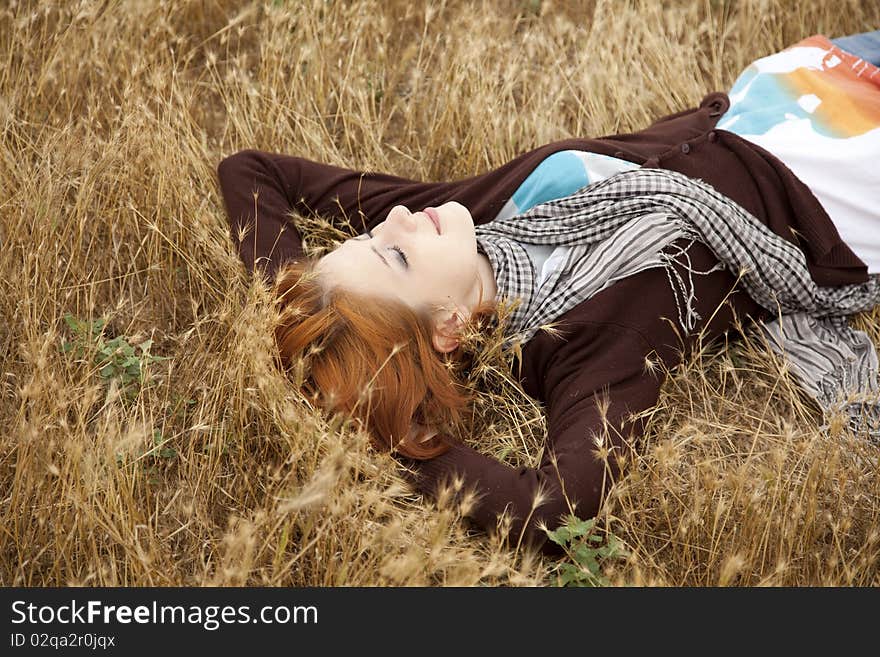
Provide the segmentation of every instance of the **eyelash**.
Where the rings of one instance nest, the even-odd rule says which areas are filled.
[[[396,245],[392,245],[391,248],[396,251],[404,264],[404,266],[408,267],[408,259],[405,253]],[[373,236],[371,230],[367,229],[366,234],[371,240]],[[360,239],[363,239],[362,235]]]
[[[394,245],[391,248],[397,252],[402,260],[404,264],[404,265],[408,267],[408,260],[405,254],[398,246]]]

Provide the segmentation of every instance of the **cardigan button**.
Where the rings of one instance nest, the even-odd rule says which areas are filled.
[[[717,133],[714,131],[710,131],[712,132],[709,132],[707,137],[709,142],[716,142],[718,138]]]
[[[687,155],[690,151],[690,145],[687,143],[685,143],[681,145],[681,152]]]
[[[709,104],[709,109],[710,107],[712,111],[708,114],[710,118],[715,118],[721,116],[722,112],[723,104],[721,100],[716,100]]]

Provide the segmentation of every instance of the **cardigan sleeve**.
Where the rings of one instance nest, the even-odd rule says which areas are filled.
[[[547,402],[547,437],[543,456],[537,468],[514,468],[464,445],[454,443],[446,453],[429,460],[408,462],[414,472],[411,478],[419,492],[436,497],[441,487],[460,482],[459,495],[469,490],[475,493],[475,503],[464,512],[483,529],[490,532],[499,528],[498,515],[507,511],[511,521],[508,538],[513,543],[520,541],[554,551],[541,526],[554,529],[562,516],[572,513],[584,519],[595,516],[610,485],[620,471],[617,457],[627,455],[632,444],[644,431],[644,418],[634,420],[629,416],[656,405],[663,380],[659,370],[645,372],[645,358],[651,351],[646,341],[636,329],[614,324],[585,322],[577,326],[574,336],[554,352],[544,385]],[[597,455],[603,450],[609,456],[604,460]]]
[[[371,173],[328,165],[300,157],[246,149],[225,158],[218,165],[219,186],[226,205],[231,236],[246,267],[253,272],[260,270],[272,278],[284,261],[296,259],[302,255],[302,238],[290,216],[291,211],[306,215],[315,214],[342,225],[347,220],[359,233],[380,222],[394,204],[406,202],[409,192],[430,190],[439,183],[424,183],[382,173]]]

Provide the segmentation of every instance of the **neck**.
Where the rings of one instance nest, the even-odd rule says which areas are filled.
[[[495,301],[497,294],[497,287],[495,275],[489,258],[484,254],[478,252],[477,256],[478,260],[478,266],[477,268],[479,281],[476,287],[473,299],[472,309],[480,302]],[[482,300],[480,297],[480,283],[482,283]]]

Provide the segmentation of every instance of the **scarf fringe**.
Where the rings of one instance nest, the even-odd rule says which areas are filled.
[[[673,293],[678,313],[679,324],[686,336],[695,330],[698,322],[702,321],[702,317],[693,306],[696,300],[693,275],[707,275],[716,271],[727,270],[726,266],[720,262],[716,263],[713,267],[705,271],[699,271],[693,267],[688,250],[699,237],[686,227],[683,231],[685,237],[691,239],[686,246],[672,244],[663,250],[659,254]],[[676,264],[687,272],[687,285],[674,265]],[[675,258],[682,256],[686,262],[681,262]]]

